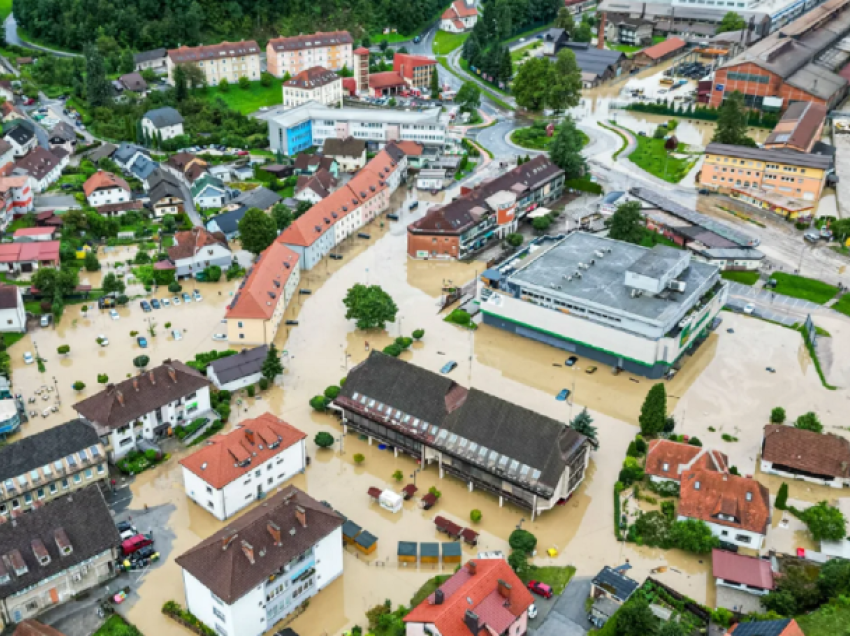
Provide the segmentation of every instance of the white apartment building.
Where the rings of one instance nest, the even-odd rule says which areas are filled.
[[[129,201],[132,197],[130,187],[124,179],[110,172],[99,171],[87,179],[83,185],[83,189],[89,204],[94,207],[125,202]]]
[[[320,32],[309,35],[276,38],[269,40],[266,49],[268,72],[277,77],[284,77],[286,73],[293,77],[305,70],[315,66],[320,66],[337,72],[345,67],[353,70],[352,55],[353,38],[347,31],[337,31],[335,32]]]
[[[25,307],[20,286],[14,285],[0,284],[0,332],[7,332],[26,333],[26,314]]]
[[[310,101],[314,101],[330,107],[341,107],[343,99],[342,78],[332,71],[319,66],[315,66],[300,72],[282,85],[284,108],[294,108]]]
[[[304,471],[306,464],[306,434],[268,412],[256,418],[246,420],[226,435],[217,436],[201,449],[180,461],[186,494],[194,501],[222,522],[253,502],[264,498],[295,475]]]
[[[237,83],[241,77],[246,77],[251,81],[259,80],[261,75],[260,60],[261,49],[254,40],[238,42],[224,42],[213,45],[193,47],[183,47],[168,50],[166,62],[169,84],[174,85],[174,69],[179,64],[193,64],[199,67],[204,73],[207,85],[214,86],[226,79],[230,83]]]
[[[222,636],[261,636],[343,574],[342,516],[291,485],[232,522],[226,527],[178,557],[176,561],[182,570],[187,609]]]

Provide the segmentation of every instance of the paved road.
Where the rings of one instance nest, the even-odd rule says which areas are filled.
[[[72,195],[36,195],[34,199],[34,206],[36,210],[40,211],[60,209],[79,208],[80,206]]]
[[[562,595],[549,607],[545,617],[541,614],[532,626],[531,633],[540,636],[551,636],[580,634],[588,630],[593,626],[588,622],[584,607],[585,601],[589,596],[591,588],[591,577],[574,577],[570,582]]]
[[[20,46],[38,51],[50,53],[62,57],[83,57],[79,54],[51,49],[37,45],[21,40],[18,34],[17,24],[13,14],[9,14],[4,22],[6,37],[6,42],[13,45]]]

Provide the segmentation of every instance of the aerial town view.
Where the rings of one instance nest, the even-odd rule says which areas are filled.
[[[412,0],[65,0],[0,0],[0,579],[0,636],[849,636],[850,618],[850,0]]]

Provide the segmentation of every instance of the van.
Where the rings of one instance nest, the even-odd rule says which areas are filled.
[[[124,556],[128,556],[146,546],[152,545],[153,541],[151,537],[143,534],[137,534],[122,542],[121,546]]]

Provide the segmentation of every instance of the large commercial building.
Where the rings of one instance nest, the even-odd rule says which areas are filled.
[[[441,479],[446,472],[465,482],[471,490],[476,487],[497,496],[501,505],[506,500],[531,511],[532,518],[570,497],[584,479],[590,451],[587,438],[560,422],[473,388],[468,389],[444,376],[373,350],[367,359],[349,372],[346,382],[332,407],[342,413],[344,431],[351,429],[387,445],[416,459],[424,468],[436,463]]]
[[[169,84],[174,84],[174,69],[179,64],[194,64],[203,71],[208,85],[217,86],[223,79],[235,84],[242,77],[246,77],[250,80],[259,80],[261,72],[260,61],[261,49],[255,41],[243,41],[241,42],[224,42],[212,45],[193,47],[185,46],[167,51],[166,65]]]
[[[275,38],[268,41],[266,49],[268,72],[278,77],[282,77],[288,72],[292,77],[314,66],[320,66],[337,72],[345,67],[352,70],[352,36],[346,31],[335,32],[318,32],[314,34]]]
[[[484,272],[480,292],[480,308],[485,323],[636,374],[654,378],[662,377],[702,340],[727,299],[728,289],[718,267],[693,260],[687,251],[659,245],[651,249],[580,232],[563,237],[543,237],[534,241],[507,261]]]
[[[373,110],[354,108],[330,108],[316,102],[309,102],[269,118],[269,140],[272,151],[292,156],[313,146],[321,147],[328,138],[344,139],[349,136],[364,140],[372,148],[380,147],[391,141],[414,141],[429,146],[444,146],[446,138],[446,123],[441,117],[439,108],[428,109],[421,112]]]

